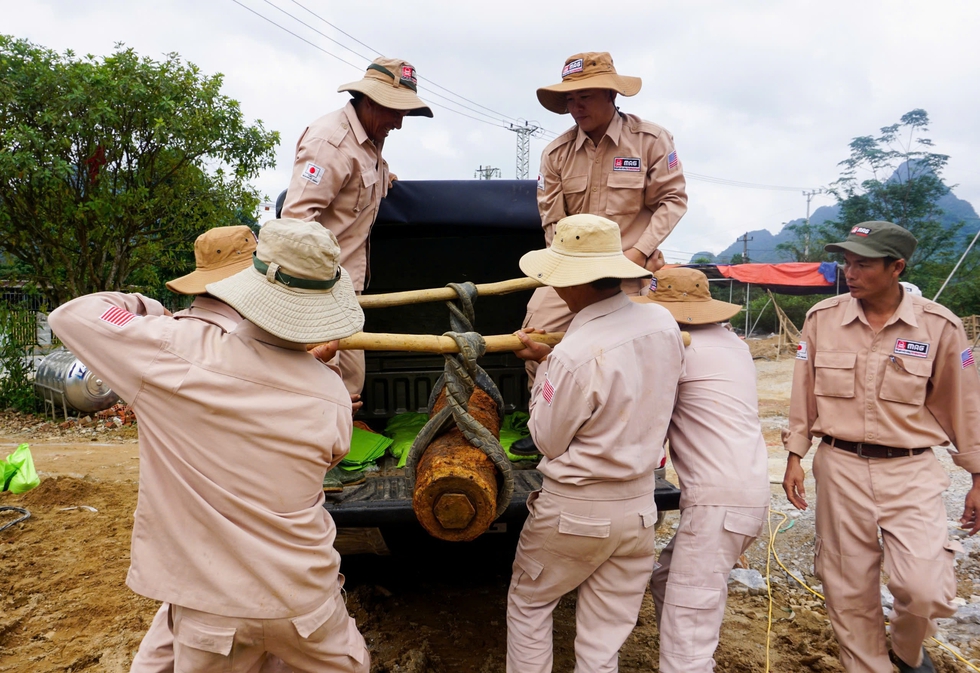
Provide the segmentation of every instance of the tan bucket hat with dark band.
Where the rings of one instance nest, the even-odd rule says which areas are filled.
[[[546,285],[561,287],[586,284],[602,278],[619,278],[623,279],[648,277],[652,274],[646,269],[631,262],[623,253],[619,225],[612,221],[596,215],[580,214],[566,217],[558,221],[551,247],[541,250],[530,251],[521,257],[518,265],[526,275]]]
[[[235,275],[207,286],[207,292],[228,304],[249,321],[273,335],[290,342],[307,344],[325,342],[350,336],[363,328],[364,319],[350,277],[339,264],[340,247],[334,234],[317,223],[286,219],[268,221],[260,231],[256,252],[251,261],[251,266]]]
[[[362,93],[383,107],[407,112],[407,116],[418,116],[433,117],[432,110],[417,96],[417,77],[415,68],[408,62],[398,59],[379,57],[369,65],[364,76],[361,80],[343,85],[338,88],[338,92],[353,91]]]
[[[710,294],[708,279],[704,273],[695,269],[678,267],[661,270],[654,274],[656,289],[647,295],[640,297],[630,297],[636,303],[656,303],[667,309],[678,323],[685,325],[700,325],[727,321],[741,310],[742,306],[713,299]]]
[[[640,91],[642,82],[640,77],[625,76],[617,74],[611,55],[607,52],[587,52],[574,55],[566,59],[562,74],[562,81],[558,84],[537,89],[537,96],[540,103],[547,109],[558,114],[567,114],[566,93],[573,91],[595,88],[612,90],[623,96],[633,96]]]
[[[242,225],[237,226],[215,227],[197,237],[194,247],[196,263],[196,269],[191,273],[165,283],[168,289],[178,294],[191,295],[205,294],[205,285],[233,275],[252,265],[252,255],[256,249],[256,238],[249,227]]]

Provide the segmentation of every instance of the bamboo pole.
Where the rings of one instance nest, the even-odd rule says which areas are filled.
[[[340,341],[339,350],[392,351],[440,353],[459,353],[457,343],[449,336],[376,333],[359,332]],[[492,335],[484,337],[487,347],[486,352],[503,352],[520,350],[525,347],[517,336],[509,335]],[[534,333],[527,335],[534,341],[552,346],[558,345],[564,335],[563,331],[556,333]],[[685,347],[690,344],[690,333],[681,332]]]
[[[380,308],[422,303],[456,300],[458,296],[452,288],[439,288],[370,295],[361,295],[358,298],[361,308]],[[520,278],[505,281],[483,284],[477,284],[476,288],[479,296],[501,295],[521,291],[535,289],[543,285],[533,278]]]

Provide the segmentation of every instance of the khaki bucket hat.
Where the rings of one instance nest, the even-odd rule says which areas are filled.
[[[537,94],[539,102],[547,109],[558,114],[567,114],[566,93],[573,91],[595,88],[612,90],[623,96],[633,96],[641,90],[642,78],[620,75],[616,72],[611,55],[607,52],[586,52],[574,55],[566,59],[562,74],[562,81],[556,85],[539,88]]]
[[[368,67],[364,76],[361,80],[343,85],[338,88],[338,92],[353,91],[362,93],[380,105],[390,109],[406,111],[408,116],[418,116],[433,117],[432,110],[417,96],[417,77],[415,68],[406,61],[381,57],[374,60]]]
[[[866,221],[853,226],[844,242],[825,245],[825,252],[851,252],[862,257],[875,258],[892,257],[908,261],[914,252],[917,245],[917,239],[905,228],[890,222],[882,221]]]
[[[704,273],[695,269],[679,267],[659,270],[654,276],[655,291],[641,297],[630,297],[636,303],[656,303],[667,309],[678,323],[688,325],[700,325],[727,321],[741,310],[742,306],[713,299],[710,294],[708,279]]]
[[[268,221],[261,229],[256,252],[252,259],[252,266],[226,279],[209,284],[206,289],[212,295],[224,301],[255,325],[284,340],[304,344],[325,342],[350,336],[363,328],[364,319],[350,277],[339,263],[340,247],[334,234],[317,223],[286,219]]]
[[[207,284],[221,280],[248,268],[252,263],[252,255],[256,249],[256,239],[250,228],[243,225],[212,228],[196,238],[194,249],[197,268],[191,273],[166,283],[166,287],[175,293],[187,295],[197,295],[205,293]]]
[[[652,274],[646,269],[631,262],[623,253],[619,226],[615,222],[599,216],[588,214],[580,214],[567,217],[558,221],[551,247],[526,253],[519,262],[520,269],[528,276],[550,286],[563,287],[585,284],[603,278],[637,278],[648,277]]]

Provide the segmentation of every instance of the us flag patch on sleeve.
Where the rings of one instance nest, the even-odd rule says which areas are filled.
[[[961,354],[961,363],[963,370],[975,364],[973,353],[971,348],[966,348]]]
[[[550,381],[546,374],[544,386],[542,388],[542,395],[545,401],[546,401],[550,407],[557,391]]]
[[[678,157],[676,151],[672,151],[668,156],[668,170],[675,170],[678,166]]]
[[[118,307],[111,307],[104,312],[100,317],[100,319],[118,327],[122,327],[138,316],[125,309]]]

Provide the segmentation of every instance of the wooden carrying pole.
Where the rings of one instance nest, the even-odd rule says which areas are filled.
[[[380,308],[441,301],[452,301],[458,299],[458,295],[451,287],[417,290],[401,292],[358,296],[359,305],[363,308]],[[522,291],[535,289],[542,286],[539,281],[529,278],[521,278],[498,282],[475,285],[479,296],[502,295]]]
[[[391,351],[422,352],[442,354],[460,352],[456,342],[448,336],[359,332],[340,341],[339,350]],[[521,350],[524,346],[518,337],[511,335],[492,335],[484,337],[487,347],[486,352],[503,352]],[[564,335],[563,331],[556,333],[534,333],[527,335],[534,341],[552,346],[558,345]],[[681,331],[685,347],[690,344],[690,333]]]

